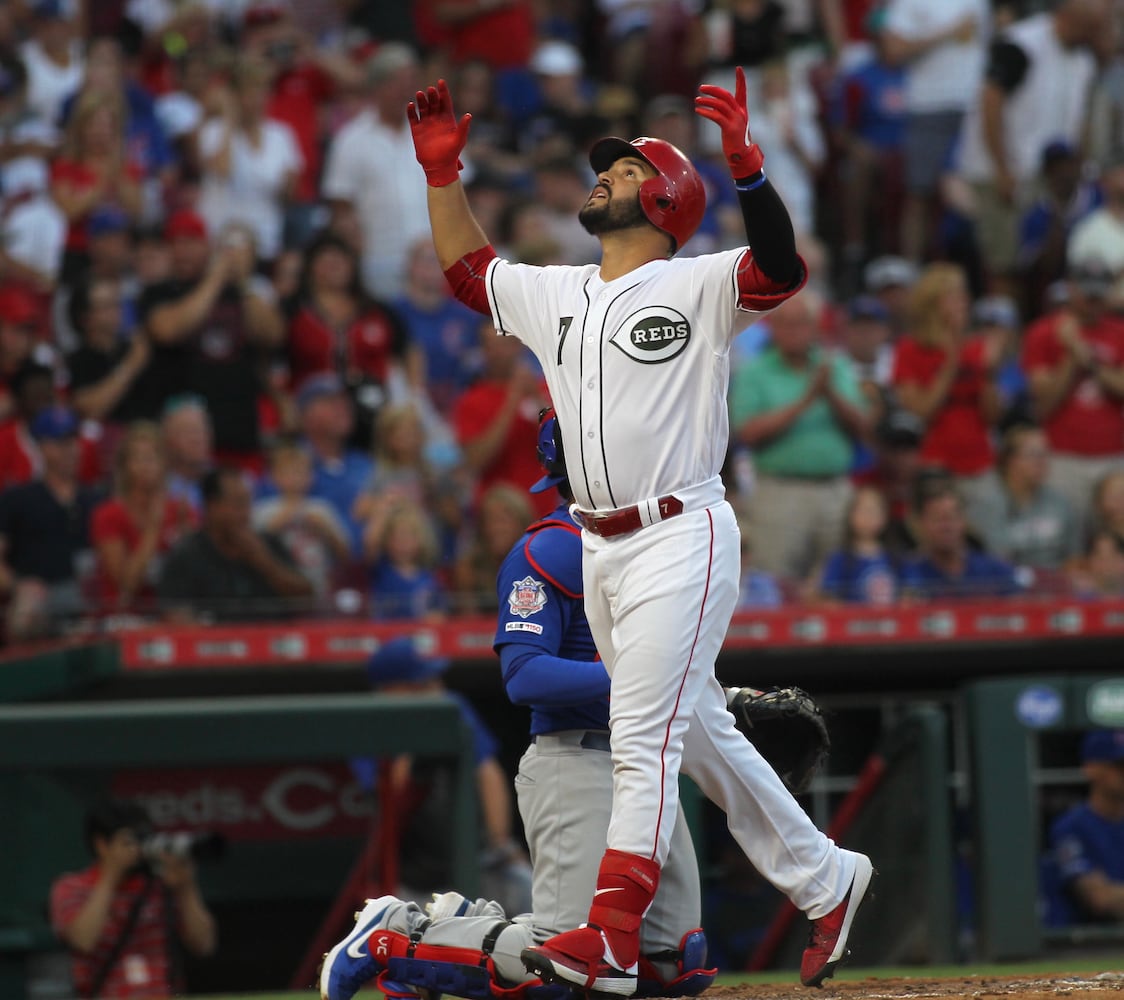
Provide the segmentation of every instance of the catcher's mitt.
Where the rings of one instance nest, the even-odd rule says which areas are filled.
[[[748,688],[727,688],[727,705],[735,720],[735,726],[770,764],[793,794],[804,791],[830,751],[830,739],[822,711],[814,699],[800,688],[788,687],[764,691]]]

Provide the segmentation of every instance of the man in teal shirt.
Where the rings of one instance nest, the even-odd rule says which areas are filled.
[[[751,449],[757,479],[746,510],[756,563],[761,570],[803,581],[840,542],[852,488],[848,477],[856,441],[869,433],[869,416],[855,371],[846,356],[825,350],[819,342],[822,301],[814,292],[806,291],[779,306],[769,318],[771,337],[768,347],[733,376],[730,393],[731,427],[734,443]]]

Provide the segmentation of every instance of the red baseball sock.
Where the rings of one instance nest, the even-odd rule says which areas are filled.
[[[601,929],[609,946],[616,965],[623,969],[630,969],[639,958],[639,930],[642,918],[651,903],[659,884],[660,866],[650,859],[608,848],[603,857],[599,871],[596,890],[587,923]]]

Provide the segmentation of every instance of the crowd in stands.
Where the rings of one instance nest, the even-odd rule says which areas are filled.
[[[557,498],[532,494],[538,414],[547,401],[540,369],[519,343],[452,298],[430,244],[424,174],[416,161],[404,110],[418,87],[446,76],[458,109],[474,115],[462,175],[473,210],[501,255],[538,265],[594,261],[598,244],[576,221],[593,182],[586,151],[602,134],[666,137],[690,154],[707,184],[707,216],[682,255],[742,245],[746,236],[715,128],[691,111],[699,82],[731,83],[735,65],[747,68],[751,129],[792,218],[811,280],[803,293],[745,331],[734,343],[727,489],[744,525],[743,608],[802,602],[889,603],[1018,593],[1124,596],[1124,49],[1112,0],[567,0],[15,0],[0,6],[0,589],[6,642],[162,619],[197,622],[343,614],[430,621],[496,609],[495,571],[510,546]]]

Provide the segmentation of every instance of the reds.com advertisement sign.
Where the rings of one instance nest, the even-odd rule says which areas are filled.
[[[288,840],[332,836],[364,836],[369,830],[374,808],[372,795],[362,789],[345,763],[307,765],[250,766],[215,769],[162,769],[158,771],[125,771],[116,773],[112,786],[114,796],[142,799],[157,829],[194,829],[220,832],[232,841]]]

